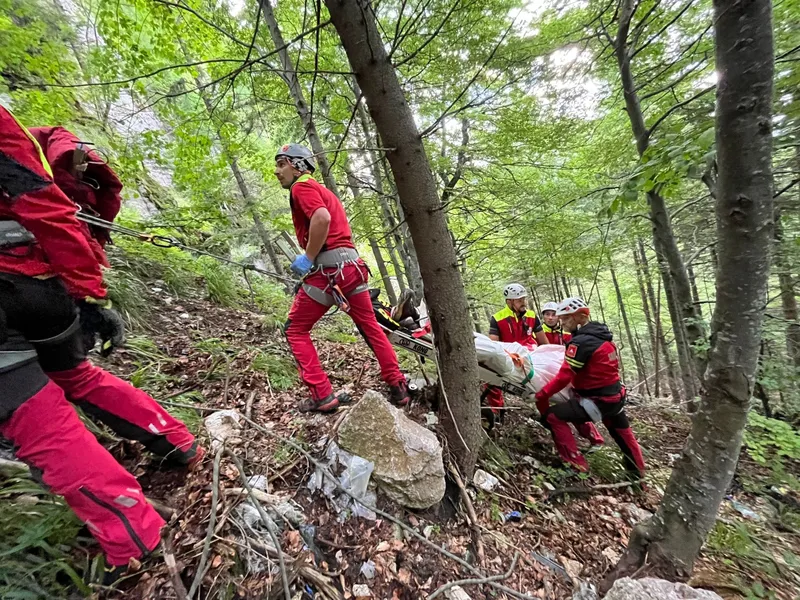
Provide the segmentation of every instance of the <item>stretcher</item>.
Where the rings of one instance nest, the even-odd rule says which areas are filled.
[[[396,347],[405,349],[424,359],[434,359],[435,349],[431,339],[417,338],[410,333],[399,329],[392,330],[380,323],[390,342]],[[501,389],[506,393],[525,399],[530,399],[536,392],[529,386],[524,386],[503,377],[494,371],[479,363],[478,371],[481,381]]]

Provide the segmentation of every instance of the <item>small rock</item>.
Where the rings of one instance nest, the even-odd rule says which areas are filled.
[[[445,592],[445,597],[449,600],[471,600],[471,597],[459,586],[454,586]]]
[[[631,525],[635,525],[640,522],[652,516],[652,513],[639,507],[632,503],[624,503],[619,505],[622,510],[626,512],[628,516],[628,520]]]
[[[598,600],[597,593],[593,585],[589,583],[584,581],[580,581],[578,588],[573,594],[571,600]]]
[[[251,487],[263,491],[267,491],[267,478],[263,475],[254,475],[249,478],[248,482]]]
[[[553,485],[546,481],[545,480],[542,484],[542,485],[547,491],[551,492],[555,491],[555,487]]]
[[[610,546],[603,549],[601,553],[612,565],[616,565],[621,557],[621,555],[613,548]]]
[[[430,412],[426,414],[426,426],[429,427],[433,427],[438,424],[438,417],[435,413],[431,412]]]
[[[352,592],[353,596],[357,599],[364,598],[371,598],[372,596],[371,592],[369,588],[366,584],[356,584],[352,586]]]
[[[522,457],[522,461],[530,465],[535,469],[539,469],[542,467],[542,463],[538,460],[530,456],[527,456],[527,455]]]
[[[635,580],[628,578],[623,578],[616,581],[611,589],[605,597],[605,600],[724,600],[717,594],[707,590],[695,589],[685,584],[669,582],[665,580],[653,578],[646,578]]]
[[[183,312],[185,313],[182,313],[178,316],[182,319],[188,319],[192,317],[189,315],[191,314]]]
[[[480,469],[477,469],[474,474],[473,479],[473,483],[478,487],[486,491],[491,491],[499,485],[499,480],[494,476]]]
[[[573,560],[567,558],[562,556],[560,557],[560,561],[564,568],[567,573],[571,579],[576,580],[580,575],[583,569],[583,564],[577,561]]]
[[[430,537],[432,534],[434,529],[433,525],[429,525],[423,528],[423,534],[426,539],[430,539]]]
[[[381,541],[378,545],[375,550],[375,552],[379,553],[388,551],[391,547],[388,541]]]

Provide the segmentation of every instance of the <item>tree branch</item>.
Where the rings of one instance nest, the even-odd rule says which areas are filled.
[[[658,126],[672,114],[681,108],[684,107],[703,96],[716,89],[715,84],[702,90],[688,99],[678,103],[669,109],[660,117],[656,120],[652,126],[647,129],[647,137],[650,137]]]

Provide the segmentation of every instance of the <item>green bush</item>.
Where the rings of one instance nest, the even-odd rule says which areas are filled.
[[[766,466],[772,464],[775,459],[780,460],[785,458],[796,461],[800,460],[800,434],[793,429],[791,425],[783,421],[762,416],[754,412],[750,412],[748,419],[748,425],[745,431],[744,441],[749,455],[758,463]]]

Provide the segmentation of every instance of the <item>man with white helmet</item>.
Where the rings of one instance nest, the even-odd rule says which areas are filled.
[[[588,471],[588,464],[577,448],[576,441],[567,423],[603,422],[625,457],[625,468],[637,479],[643,477],[645,469],[642,453],[624,410],[626,391],[619,377],[619,359],[617,349],[612,340],[613,335],[605,324],[590,320],[590,309],[581,298],[574,297],[563,300],[558,306],[557,313],[565,330],[574,335],[566,347],[565,360],[557,376],[536,395],[536,403],[552,434],[560,457],[579,471]],[[579,398],[550,405],[549,398],[571,383]]]
[[[570,333],[563,331],[559,318],[556,313],[558,306],[557,302],[547,302],[542,307],[542,327],[549,343],[557,345],[566,345],[572,337]]]
[[[389,398],[395,405],[404,406],[409,402],[408,388],[393,348],[378,324],[372,307],[368,283],[368,269],[355,247],[344,206],[336,195],[312,178],[317,164],[310,149],[297,144],[286,144],[275,155],[276,164],[274,173],[283,188],[290,191],[289,202],[297,239],[304,252],[296,257],[291,266],[292,271],[304,279],[294,299],[284,330],[302,379],[311,392],[311,398],[299,406],[300,411],[332,412],[349,397],[345,394],[335,395],[330,382],[321,365],[310,335],[311,329],[334,303],[349,314],[373,351],[380,365],[382,379],[389,385]]]
[[[490,320],[489,329],[489,336],[492,340],[507,343],[517,342],[530,348],[548,343],[539,320],[534,311],[528,309],[526,304],[527,296],[527,289],[519,283],[511,283],[504,288],[503,293],[506,307],[494,314]],[[483,401],[496,413],[501,411],[496,410],[504,406],[502,389],[487,385],[482,396]]]

